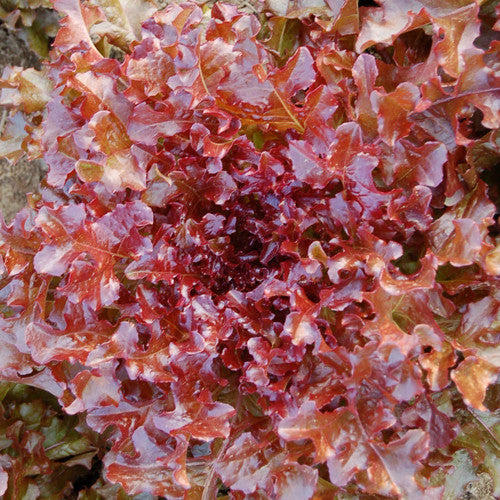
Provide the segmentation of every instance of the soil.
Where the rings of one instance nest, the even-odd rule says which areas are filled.
[[[7,160],[0,159],[0,210],[8,223],[18,211],[26,205],[26,194],[37,190],[40,182],[45,175],[46,167],[42,160],[29,161],[23,158],[15,165],[11,165]],[[35,53],[31,51],[25,42],[14,33],[8,30],[4,25],[0,25],[0,75],[6,65],[40,68],[40,61]],[[0,116],[4,108],[0,108]]]
[[[478,481],[474,481],[468,484],[465,488],[465,492],[462,496],[460,500],[495,500],[495,497],[493,495],[493,487],[494,489],[493,481],[489,475],[485,473],[478,473]]]

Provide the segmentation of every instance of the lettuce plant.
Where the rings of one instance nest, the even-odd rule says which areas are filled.
[[[0,143],[0,154],[14,161],[24,154],[45,159],[49,172],[40,190],[10,224],[0,227],[0,377],[6,382],[27,384],[54,395],[68,418],[80,418],[79,432],[103,469],[97,489],[80,489],[80,498],[124,498],[116,483],[129,495],[148,494],[169,499],[255,498],[455,498],[478,473],[489,479],[493,495],[500,495],[498,388],[500,232],[494,218],[498,201],[499,103],[497,19],[494,2],[412,0],[361,7],[354,0],[253,3],[255,14],[221,2],[204,8],[192,3],[172,4],[160,12],[149,2],[54,0],[54,6],[64,17],[44,70],[13,68],[4,73],[0,103],[13,106]],[[1,462],[0,491],[6,492],[18,463],[8,453]],[[48,471],[54,471],[49,442],[39,437],[37,450]]]

